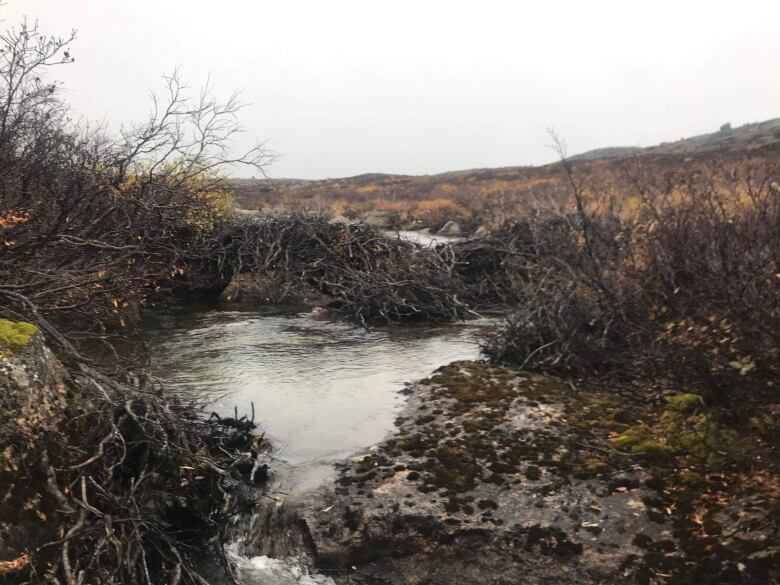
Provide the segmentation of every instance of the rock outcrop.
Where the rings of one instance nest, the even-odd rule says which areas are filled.
[[[384,229],[391,228],[395,225],[398,219],[397,213],[391,211],[381,210],[370,210],[364,214],[363,221],[373,227]]]
[[[602,452],[587,446],[588,432],[569,428],[567,408],[559,398],[569,388],[556,380],[466,361],[442,368],[436,375],[411,387],[410,403],[399,420],[399,434],[341,466],[336,488],[316,495],[317,507],[309,506],[303,514],[316,550],[318,565],[332,569],[357,568],[344,583],[367,583],[385,573],[394,573],[394,582],[404,582],[416,574],[428,574],[430,583],[516,583],[522,574],[524,583],[594,583],[618,576],[642,551],[632,542],[639,532],[654,540],[662,535],[665,526],[648,522],[645,512],[650,490],[642,485],[648,478],[624,465],[613,463],[608,475]]]
[[[0,319],[0,425],[5,425],[4,416],[15,416],[15,424],[32,430],[63,422],[56,419],[57,405],[65,401],[65,368],[44,343],[42,337],[33,325]],[[0,443],[0,578],[25,570],[29,562],[29,551],[37,544],[57,539],[55,528],[40,511],[31,507],[41,497],[17,475],[18,445]]]
[[[633,406],[615,393],[591,389],[577,391],[561,380],[477,362],[457,362],[439,369],[435,375],[407,388],[410,400],[398,421],[398,434],[340,465],[335,486],[322,489],[302,503],[300,514],[306,525],[318,566],[335,574],[337,583],[366,585],[370,583],[503,584],[690,583],[705,575],[711,582],[758,583],[772,577],[767,568],[778,558],[777,533],[765,516],[778,506],[763,494],[760,506],[752,507],[750,498],[738,496],[713,517],[712,528],[695,524],[690,494],[666,484],[667,477],[646,458],[630,457],[609,446],[610,429],[620,428],[637,416]],[[730,531],[743,535],[739,539],[716,536],[731,511]],[[746,509],[764,518],[760,526]]]
[[[451,220],[446,222],[442,228],[437,231],[437,235],[449,236],[454,237],[462,235],[462,230],[460,226],[457,222]]]
[[[485,237],[485,236],[489,235],[490,231],[488,227],[484,225],[480,225],[474,232],[473,236],[477,238]]]

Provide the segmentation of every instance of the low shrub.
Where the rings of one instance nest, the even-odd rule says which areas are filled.
[[[742,393],[769,393],[780,372],[780,186],[778,168],[766,165],[756,169],[748,160],[738,173],[731,170],[725,176],[715,164],[705,173],[688,170],[668,179],[664,189],[637,183],[641,204],[631,218],[608,211],[597,212],[583,204],[585,193],[576,183],[574,213],[542,212],[533,217],[525,250],[534,250],[527,259],[524,279],[517,279],[519,302],[502,328],[485,345],[490,358],[538,369],[587,375],[608,373],[631,376],[663,376],[683,384],[693,380],[703,382],[712,396],[739,399]]]

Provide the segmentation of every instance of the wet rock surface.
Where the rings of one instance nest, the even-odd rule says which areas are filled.
[[[733,492],[704,521],[696,510],[696,488],[690,490],[658,470],[651,461],[625,455],[610,446],[608,438],[632,420],[632,408],[615,393],[578,390],[559,380],[477,362],[455,362],[407,389],[410,401],[398,420],[398,434],[340,465],[335,486],[323,488],[303,502],[299,511],[318,569],[344,584],[425,583],[688,583],[777,583],[777,523],[770,521],[777,504],[769,487],[759,496]]]
[[[648,523],[645,503],[652,491],[643,486],[647,474],[627,461],[611,461],[609,474],[603,459],[608,446],[598,445],[592,432],[569,425],[568,405],[561,399],[572,391],[557,380],[475,362],[455,362],[408,389],[411,401],[398,421],[398,435],[341,465],[336,488],[316,495],[317,507],[309,506],[303,513],[320,566],[351,573],[341,577],[343,583],[454,583],[517,583],[521,574],[525,582],[593,583],[629,574],[642,551],[633,541],[638,532],[649,532],[648,538],[661,538],[666,528],[663,523]]]

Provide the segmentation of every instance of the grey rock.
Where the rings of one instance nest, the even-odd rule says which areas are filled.
[[[363,216],[363,220],[371,226],[379,228],[390,228],[394,226],[397,220],[397,214],[390,211],[378,210],[367,211]]]
[[[484,237],[488,235],[490,231],[488,227],[484,225],[480,225],[475,231],[473,235],[478,238]]]
[[[456,222],[451,220],[446,222],[442,228],[437,232],[438,235],[451,236],[458,236],[462,234],[461,226]]]

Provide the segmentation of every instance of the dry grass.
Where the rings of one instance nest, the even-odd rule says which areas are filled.
[[[565,171],[561,165],[549,165],[544,167],[519,167],[465,171],[426,176],[372,175],[317,181],[275,181],[270,184],[262,181],[238,180],[233,183],[238,205],[248,209],[323,212],[359,215],[371,210],[387,210],[396,213],[401,225],[425,224],[433,227],[450,219],[463,222],[468,229],[526,215],[540,206],[565,210],[569,202],[569,186]],[[730,192],[734,184],[726,177],[742,168],[749,158],[752,164],[768,163],[780,159],[780,150],[774,145],[755,152],[739,151],[689,156],[655,154],[572,163],[575,173],[587,177],[591,190],[583,195],[588,208],[629,217],[640,209],[641,197],[636,185],[664,191],[671,200],[676,185],[679,200],[685,199],[687,187],[691,182],[700,183],[706,179],[722,181],[721,188]],[[713,166],[720,167],[719,173],[713,174]]]

